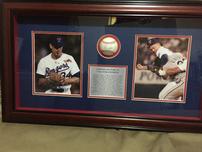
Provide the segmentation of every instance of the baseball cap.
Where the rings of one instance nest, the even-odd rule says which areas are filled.
[[[147,44],[149,47],[154,44],[156,43],[160,43],[160,39],[158,38],[149,38],[151,39],[147,39]]]
[[[59,48],[64,46],[64,41],[62,37],[59,36],[51,38],[50,42],[55,48]]]

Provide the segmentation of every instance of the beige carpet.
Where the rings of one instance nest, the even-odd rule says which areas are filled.
[[[134,131],[107,129],[84,128],[80,127],[55,126],[35,125],[22,124],[18,124],[0,123],[0,152],[202,152],[202,134],[174,133],[169,133],[171,134],[154,132]]]

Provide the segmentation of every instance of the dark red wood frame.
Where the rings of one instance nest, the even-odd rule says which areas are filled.
[[[127,117],[107,116],[72,114],[57,113],[45,112],[23,111],[19,111],[15,109],[15,81],[14,70],[15,70],[13,58],[14,54],[13,50],[14,46],[13,33],[13,14],[34,15],[38,14],[49,15],[54,12],[55,13],[61,14],[65,12],[71,14],[91,14],[95,15],[139,16],[153,16],[186,17],[202,17],[202,5],[186,5],[181,4],[177,5],[171,4],[168,5],[164,4],[140,4],[142,3],[134,4],[106,4],[61,4],[53,3],[55,4],[47,3],[3,3],[3,36],[4,44],[2,48],[3,60],[3,64],[2,68],[3,73],[2,84],[2,93],[3,115],[3,121],[10,122],[21,122],[32,123],[53,124],[70,125],[79,126],[90,126],[99,127],[116,128],[139,129],[167,131],[199,132],[202,132],[202,121],[194,120],[176,120],[154,119],[146,119],[139,117]]]

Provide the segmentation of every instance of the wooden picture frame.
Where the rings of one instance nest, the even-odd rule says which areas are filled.
[[[34,123],[98,127],[167,131],[196,132],[202,132],[201,85],[201,79],[200,42],[202,14],[202,3],[193,3],[190,5],[187,3],[151,3],[147,2],[143,3],[117,3],[113,2],[99,4],[94,2],[84,3],[23,3],[17,2],[15,3],[3,3],[3,45],[1,48],[3,56],[2,73],[2,93],[3,115],[3,121],[8,122]],[[137,102],[133,95],[134,89],[134,70],[136,62],[134,61],[136,57],[135,52],[137,45],[136,37],[141,34],[154,35],[160,35],[165,38],[170,37],[167,35],[175,35],[165,42],[173,40],[172,45],[176,45],[175,36],[181,35],[189,35],[192,40],[191,46],[187,43],[191,52],[187,58],[189,61],[189,75],[187,81],[187,89],[186,102],[182,103],[162,102]],[[81,92],[76,95],[65,96],[56,94],[39,94],[33,93],[33,78],[36,71],[32,69],[33,63],[33,42],[32,44],[33,35],[31,31],[41,31],[46,34],[49,32],[56,35],[61,35],[61,32],[65,32],[69,35],[77,33],[81,33],[81,40],[75,41],[72,37],[69,43],[74,43],[79,49],[70,48],[81,55],[71,54],[79,66],[81,79],[79,80]],[[89,89],[89,67],[92,65],[100,65],[96,67],[124,67],[125,73],[120,74],[120,77],[124,75],[125,77],[124,89],[116,88],[116,84],[114,89],[119,91],[124,90],[124,100],[105,98],[100,92],[99,99],[94,95],[92,99],[88,97]],[[119,53],[111,58],[106,58],[98,54],[97,47],[99,38],[107,34],[113,34],[120,40],[121,46]],[[94,66],[97,71],[91,74],[106,74],[107,76],[101,81],[112,83],[118,82],[119,78],[114,76],[112,73],[122,73],[121,68],[101,69],[102,71]],[[105,44],[101,42],[99,48],[111,50],[112,44],[118,50],[113,39],[107,39]],[[45,40],[38,43],[42,55],[45,48],[46,56],[49,49],[40,43],[52,43]],[[64,61],[72,63],[72,58]],[[103,84],[103,89],[107,87],[107,83]],[[115,97],[120,95],[116,92],[114,92]],[[64,65],[56,68],[68,67]],[[72,78],[76,72],[72,73],[71,78]],[[144,41],[142,45],[148,45]],[[180,40],[185,40],[182,36]],[[45,39],[42,36],[40,40]],[[49,79],[49,75],[45,78]]]

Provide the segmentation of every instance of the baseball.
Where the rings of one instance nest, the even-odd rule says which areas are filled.
[[[119,48],[117,40],[114,38],[109,36],[104,38],[100,41],[100,42],[99,46],[100,50],[101,51],[103,55],[108,56],[112,56],[117,53],[117,52]]]

